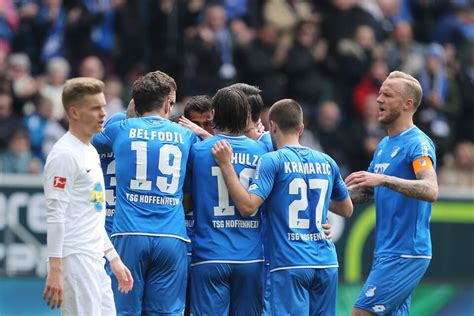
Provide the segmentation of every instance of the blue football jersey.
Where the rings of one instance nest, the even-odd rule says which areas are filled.
[[[261,236],[261,214],[257,211],[252,217],[242,217],[230,197],[220,169],[217,165],[211,151],[215,143],[220,140],[226,140],[231,144],[233,151],[232,163],[241,183],[247,188],[254,175],[257,164],[260,158],[266,151],[259,143],[245,136],[230,136],[220,134],[194,145],[191,151],[188,167],[188,175],[192,184],[192,194],[194,205],[193,255],[192,259],[193,263],[209,261],[218,262],[263,260]]]
[[[113,218],[115,210],[116,188],[115,165],[115,158],[114,154],[112,150],[109,151],[101,152],[100,157],[101,166],[104,177],[106,200],[106,211],[105,228],[109,238],[112,231],[113,222]],[[104,128],[106,128],[113,123],[123,120],[127,118],[126,112],[119,112],[111,116],[104,124]],[[91,144],[95,146],[95,141],[97,133],[92,139]]]
[[[274,150],[272,141],[270,133],[268,131],[263,133],[259,136],[258,141],[262,143],[262,145],[266,148],[267,152],[270,152]]]
[[[375,251],[375,255],[394,254],[413,256],[431,256],[432,252],[429,225],[432,203],[409,197],[384,186],[377,186],[374,190],[374,195],[376,210]],[[432,161],[434,167],[436,167],[435,147],[430,138],[417,127],[413,127],[397,135],[382,139],[376,150],[368,171],[379,174],[383,174],[411,180],[417,179],[411,163],[421,157],[429,157]]]
[[[112,149],[115,154],[116,176],[117,181],[116,194],[116,207],[112,235],[142,235],[175,237],[189,242],[186,234],[182,201],[182,190],[190,147],[198,140],[192,131],[157,115],[150,115],[142,118],[132,118],[112,124],[96,137],[96,145],[101,152]]]
[[[336,251],[333,242],[327,239],[321,226],[326,220],[330,200],[341,201],[348,197],[348,191],[340,175],[339,168],[335,162],[328,155],[311,149],[307,147],[286,146],[276,151],[265,154],[262,158],[253,182],[249,188],[250,192],[259,196],[265,200],[267,238],[267,242],[271,271],[296,267],[313,267],[317,268],[338,266]]]

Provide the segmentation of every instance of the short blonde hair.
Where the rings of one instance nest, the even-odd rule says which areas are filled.
[[[85,96],[98,94],[103,93],[105,85],[102,81],[94,78],[86,77],[78,77],[66,81],[62,94],[62,100],[64,108],[67,112],[71,105],[82,101],[82,98]]]
[[[413,98],[415,112],[419,106],[421,102],[422,96],[423,94],[421,86],[418,80],[412,76],[406,73],[399,71],[392,71],[386,79],[401,79],[404,84],[404,92],[405,96],[409,98]]]

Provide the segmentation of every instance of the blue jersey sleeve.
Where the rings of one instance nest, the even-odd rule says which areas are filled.
[[[269,153],[262,156],[257,166],[255,177],[252,181],[249,187],[249,192],[255,194],[259,196],[265,200],[270,194],[273,188],[275,177],[278,171],[278,163],[274,153]]]
[[[338,166],[334,161],[330,160],[329,162],[331,165],[333,173],[334,184],[333,189],[331,195],[331,200],[340,201],[341,201],[347,198],[349,194],[347,187],[344,182],[340,173],[339,167]]]
[[[91,144],[95,147],[99,154],[101,153],[108,152],[112,151],[113,144],[116,136],[118,133],[123,122],[119,121],[109,125],[104,129],[101,133],[95,134],[91,142]]]
[[[429,157],[432,161],[434,167],[436,168],[436,158],[435,147],[432,141],[428,140],[430,139],[419,138],[414,142],[409,155],[409,158],[412,162],[419,158],[424,157]]]

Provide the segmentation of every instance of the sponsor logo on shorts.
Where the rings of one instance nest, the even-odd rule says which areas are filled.
[[[375,305],[371,308],[376,312],[384,312],[386,309],[384,305],[378,304],[379,305]]]

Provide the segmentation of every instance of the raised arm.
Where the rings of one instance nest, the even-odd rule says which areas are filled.
[[[215,159],[220,168],[224,178],[227,188],[239,211],[242,216],[249,216],[255,213],[258,208],[263,203],[263,199],[259,196],[255,194],[249,193],[245,187],[240,182],[231,163],[232,149],[231,145],[225,141],[219,141],[214,146],[212,150]]]
[[[381,185],[412,198],[418,199],[430,202],[436,201],[438,196],[438,187],[436,173],[434,169],[424,169],[426,170],[421,170],[416,173],[416,180],[410,180],[382,174],[376,174],[364,171],[361,171],[353,173],[346,178],[346,184],[348,185],[351,196],[354,202],[364,201],[364,198],[368,197],[368,189]]]

